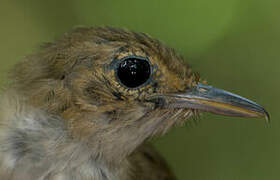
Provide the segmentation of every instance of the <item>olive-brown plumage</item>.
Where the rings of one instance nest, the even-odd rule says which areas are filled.
[[[208,86],[200,84],[200,79],[174,50],[145,34],[133,32],[116,28],[102,27],[93,28],[78,28],[65,35],[54,43],[45,44],[37,53],[27,57],[11,71],[11,84],[3,94],[0,115],[1,119],[0,134],[0,175],[1,179],[17,180],[21,179],[36,180],[81,180],[174,180],[174,176],[167,166],[164,161],[146,141],[150,137],[163,134],[176,124],[182,124],[191,116],[196,114],[201,110],[220,114],[236,116],[268,116],[265,110],[253,102],[239,96]]]

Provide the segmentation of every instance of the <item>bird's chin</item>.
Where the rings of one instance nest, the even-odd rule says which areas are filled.
[[[163,104],[160,105],[158,104],[154,106],[157,108],[155,108],[152,113],[154,117],[155,116],[163,123],[160,125],[166,126],[162,129],[164,129],[164,133],[170,128],[174,126],[182,126],[189,122],[193,122],[194,119],[196,121],[198,118],[199,120],[199,116],[201,112],[202,111],[195,109],[191,109],[183,107],[181,109],[180,107],[172,108],[168,107]]]
[[[176,108],[172,110],[173,114],[170,119],[170,120],[174,121],[174,125],[177,126],[182,126],[186,124],[187,123],[188,125],[190,121],[192,124],[195,120],[195,123],[198,118],[199,120],[199,117],[200,111],[195,109],[178,108],[177,108]]]

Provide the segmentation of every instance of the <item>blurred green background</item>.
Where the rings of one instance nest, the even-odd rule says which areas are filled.
[[[165,42],[179,51],[193,67],[197,71],[212,85],[229,90],[251,99],[266,107],[271,115],[272,124],[268,125],[263,119],[232,118],[217,116],[205,113],[200,119],[199,123],[171,130],[167,135],[154,141],[157,148],[167,160],[180,180],[280,180],[280,128],[279,97],[280,57],[279,49],[280,37],[280,26],[279,15],[280,1],[270,0],[177,0],[170,1],[150,0],[133,1],[129,0],[75,0],[50,0],[46,1],[30,0],[1,0],[0,7],[0,48],[1,52],[0,69],[0,80],[2,87],[6,82],[7,72],[13,64],[32,52],[43,42],[51,41],[78,25],[94,26],[99,25],[106,25],[124,27],[137,31],[145,32]]]

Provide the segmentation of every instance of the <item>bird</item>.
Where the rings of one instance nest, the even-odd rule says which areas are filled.
[[[43,44],[36,52],[25,57],[10,70],[9,77],[9,83],[1,93],[0,114],[0,179],[11,180],[175,180],[176,177],[163,158],[153,147],[149,140],[153,137],[161,136],[177,125],[181,126],[204,111],[227,116],[252,117],[264,117],[269,119],[269,114],[263,107],[248,99],[224,90],[208,85],[175,50],[169,47],[164,43],[146,34],[115,27],[76,27],[53,42]]]

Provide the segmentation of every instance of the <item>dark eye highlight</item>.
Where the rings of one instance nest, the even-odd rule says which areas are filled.
[[[149,61],[145,58],[141,57],[136,57],[130,56],[132,57],[127,57],[123,59],[122,59],[117,68],[117,72],[116,74],[121,83],[129,88],[135,88],[140,86],[147,82],[149,80],[151,72],[151,69]]]

